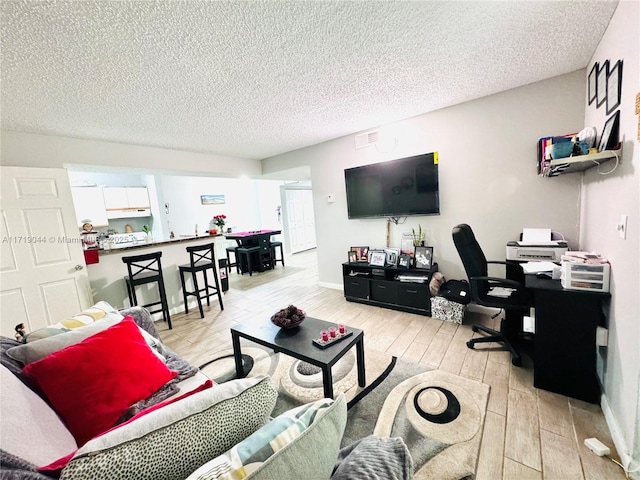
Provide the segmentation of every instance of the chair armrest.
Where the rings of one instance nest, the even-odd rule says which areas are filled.
[[[512,263],[505,261],[489,261],[488,259],[487,263],[490,264],[498,264],[509,265]]]
[[[514,280],[507,279],[498,277],[481,276],[483,277],[470,277],[470,281],[476,283],[483,281],[487,281],[492,283],[492,286],[498,286],[510,288],[523,289],[525,288],[523,284]]]

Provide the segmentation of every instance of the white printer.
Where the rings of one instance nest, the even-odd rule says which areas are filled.
[[[557,240],[555,241],[546,241],[537,243],[531,242],[525,242],[511,241],[507,243],[506,250],[506,259],[509,260],[530,262],[528,261],[543,261],[560,262],[562,255],[566,253],[568,249],[567,241]]]

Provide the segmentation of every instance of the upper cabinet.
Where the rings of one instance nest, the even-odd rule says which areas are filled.
[[[103,227],[108,225],[108,219],[102,191],[102,187],[93,186],[81,187],[71,187],[71,191],[78,224],[80,228],[87,219],[95,227]]]
[[[106,208],[106,214],[109,219],[121,218],[144,217],[151,216],[149,197],[147,187],[105,187],[103,190],[104,203]]]

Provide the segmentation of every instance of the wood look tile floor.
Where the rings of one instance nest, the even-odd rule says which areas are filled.
[[[421,363],[489,384],[491,388],[477,471],[477,480],[597,480],[625,479],[622,469],[606,457],[598,457],[584,446],[584,438],[596,437],[612,448],[612,456],[619,461],[600,407],[533,387],[533,367],[526,360],[523,367],[512,367],[509,354],[489,345],[484,350],[481,344],[474,351],[466,348],[466,341],[474,335],[470,324],[478,322],[490,325],[495,322],[486,315],[467,312],[462,326],[433,318],[349,302],[344,299],[342,291],[318,286],[316,252],[312,251],[285,256],[286,266],[251,276],[232,272],[229,277],[230,288],[223,298],[225,309],[220,311],[217,300],[212,298],[210,307],[205,307],[205,318],[200,318],[196,307],[187,314],[172,315],[173,329],[169,331],[163,321],[156,322],[163,341],[192,364],[199,365],[215,357],[216,353],[231,348],[230,327],[250,319],[263,318],[267,321],[274,312],[290,304],[298,306],[310,316],[353,326],[365,330],[365,346],[409,361]]]

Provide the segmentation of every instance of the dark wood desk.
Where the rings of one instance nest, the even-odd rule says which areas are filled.
[[[592,403],[600,403],[600,386],[597,374],[596,364],[597,358],[596,327],[606,325],[606,312],[610,298],[610,293],[569,290],[563,288],[559,280],[544,279],[531,275],[525,275],[525,285],[532,295],[535,310],[534,361],[534,386],[540,388]]]
[[[289,330],[280,328],[268,320],[258,323],[240,324],[231,328],[232,340],[237,377],[241,379],[244,375],[241,355],[240,336],[264,346],[319,367],[322,368],[324,393],[325,398],[333,398],[333,385],[331,367],[341,358],[355,345],[358,376],[358,385],[362,387],[366,386],[364,347],[364,331],[348,326],[348,330],[353,331],[353,335],[326,348],[322,349],[313,345],[312,340],[319,337],[322,330],[327,330],[331,327],[338,327],[335,323],[307,317],[300,326]]]
[[[253,270],[261,272],[264,271],[264,266],[267,260],[273,269],[273,264],[270,241],[272,235],[280,234],[282,230],[275,230],[266,229],[262,230],[230,233],[225,234],[225,238],[236,240],[239,247],[255,247],[260,246],[261,250],[252,255],[251,263]],[[243,273],[248,272],[248,267],[244,262],[240,261],[240,268]]]

